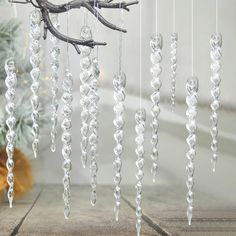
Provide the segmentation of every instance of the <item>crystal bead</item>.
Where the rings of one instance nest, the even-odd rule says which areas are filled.
[[[157,34],[155,35],[151,38],[150,45],[152,52],[156,52],[157,50],[162,49],[163,43],[163,38],[161,34]]]
[[[91,65],[91,59],[88,57],[83,57],[82,59],[81,57],[80,64],[83,69],[88,69]]]
[[[154,53],[151,54],[150,58],[152,63],[155,64],[160,63],[162,59],[162,55],[160,49]]]
[[[81,29],[80,33],[81,39],[86,40],[91,40],[92,38],[92,33],[91,29],[87,26],[83,26]]]
[[[192,77],[187,80],[186,88],[187,92],[191,93],[194,92],[198,92],[199,84],[199,82],[197,77]]]
[[[39,25],[41,24],[42,16],[40,11],[39,10],[35,10],[31,12],[30,15],[30,23],[33,25]]]

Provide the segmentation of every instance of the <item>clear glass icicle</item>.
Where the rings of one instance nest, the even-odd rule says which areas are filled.
[[[140,236],[141,231],[142,213],[142,205],[141,207],[142,201],[143,180],[144,174],[143,168],[144,166],[144,152],[145,154],[144,145],[144,135],[145,129],[146,113],[145,109],[140,109],[136,111],[135,116],[136,125],[135,128],[137,136],[136,137],[135,141],[137,145],[135,152],[136,152],[137,158],[136,164],[138,172],[137,171],[136,177],[137,181],[136,186],[136,224],[137,236]]]
[[[197,109],[198,99],[198,80],[196,77],[192,77],[187,80],[186,88],[187,92],[186,102],[188,107],[186,114],[186,115],[188,119],[186,126],[187,131],[188,129],[188,136],[186,140],[187,144],[188,144],[189,150],[186,154],[188,161],[186,168],[187,173],[188,177],[186,184],[188,189],[187,198],[188,207],[187,208],[187,213],[188,223],[190,226],[192,221],[193,203],[193,195],[194,178],[193,180],[195,166],[194,165],[194,161],[196,154],[196,147],[195,149],[197,139],[196,134],[197,125],[196,124]]]
[[[60,54],[59,39],[52,35],[50,39],[51,39],[52,44],[52,48],[50,52],[51,58],[51,71],[52,69],[51,78],[52,85],[51,87],[52,97],[52,101],[51,106],[52,112],[51,123],[52,121],[51,134],[51,151],[54,152],[56,151],[56,138],[57,134],[58,114],[58,105],[59,107],[58,98],[58,93],[59,87],[58,89],[59,71],[59,58]],[[51,20],[54,26],[58,31],[60,27],[58,19],[58,14],[51,14]]]
[[[212,159],[211,159],[213,167],[213,171],[214,173],[216,169],[216,165],[218,157],[218,139],[217,141],[218,135],[218,111],[220,107],[219,96],[220,98],[220,87],[221,79],[220,72],[221,68],[222,48],[222,38],[221,34],[217,33],[211,36],[210,43],[211,49],[210,56],[212,61],[211,65],[211,69],[212,73],[211,78],[212,85],[211,93],[213,100],[211,104],[212,114],[210,119],[211,119],[212,124],[211,131],[212,141],[211,145],[211,149],[213,153]]]
[[[39,126],[38,122],[39,116],[39,98],[38,94],[40,85],[40,67],[39,69],[40,63],[40,42],[39,42],[41,35],[41,31],[40,27],[41,23],[41,19],[42,19],[40,10],[35,9],[30,15],[30,38],[31,36],[30,49],[31,53],[30,58],[30,62],[32,66],[32,69],[30,73],[32,80],[31,90],[32,92],[31,100],[32,110],[32,114],[31,116],[33,124],[32,126],[33,140],[32,147],[35,159],[37,156],[39,141]]]
[[[171,36],[171,109],[173,113],[174,111],[175,105],[176,81],[177,62],[177,56],[178,38],[178,34],[176,33],[172,33]]]
[[[90,150],[89,154],[90,160],[90,168],[91,182],[91,186],[92,190],[90,198],[91,205],[93,206],[96,204],[97,198],[97,177],[98,167],[97,158],[98,154],[97,150],[98,138],[98,129],[99,125],[98,120],[98,113],[99,115],[98,106],[99,99],[98,90],[98,81],[100,73],[99,67],[98,64],[98,60],[96,57],[92,59],[92,78],[90,82],[90,94],[89,98],[90,102],[89,113],[90,113],[89,134],[89,140]]]
[[[6,136],[6,145],[7,161],[6,166],[8,170],[7,178],[8,186],[8,197],[10,209],[12,206],[14,195],[14,174],[13,176],[14,160],[13,160],[15,141],[16,137],[16,133],[14,129],[16,123],[16,119],[14,115],[15,111],[15,102],[14,104],[15,96],[15,91],[17,83],[16,70],[14,59],[10,58],[5,62],[5,71],[7,76],[5,82],[7,89],[5,96],[7,101],[7,103],[5,107],[6,112],[8,116],[6,120],[6,124],[8,129]]]
[[[86,46],[82,46],[80,47],[81,53],[81,58],[80,62],[81,68],[80,78],[81,82],[80,90],[81,96],[80,103],[82,108],[81,115],[81,120],[82,124],[81,129],[81,141],[80,145],[81,149],[81,159],[83,167],[85,168],[87,163],[88,156],[88,152],[89,124],[89,120],[90,116],[89,111],[90,101],[89,97],[90,89],[90,84],[89,84],[92,77],[92,63],[90,53],[91,55],[91,48]],[[92,34],[91,29],[87,26],[83,26],[81,30],[81,38],[84,40],[91,40],[92,38]]]
[[[151,170],[151,172],[153,176],[153,181],[155,184],[158,167],[158,147],[157,149],[158,143],[158,135],[159,123],[160,105],[159,107],[160,99],[160,89],[162,85],[160,77],[162,70],[161,64],[162,58],[162,48],[163,42],[162,35],[158,34],[153,37],[152,37],[150,42],[151,52],[151,61],[153,64],[151,71],[153,77],[151,81],[151,87],[153,88],[153,92],[151,96],[151,100],[153,104],[151,111],[151,114],[153,118],[151,125],[152,129],[152,136],[151,140],[152,148],[152,152],[151,156],[153,163]]]
[[[113,164],[115,171],[114,183],[115,183],[114,195],[115,199],[115,205],[114,209],[116,221],[120,220],[119,219],[119,215],[121,199],[121,188],[120,184],[122,179],[121,175],[122,161],[121,157],[123,150],[123,141],[124,135],[123,128],[125,123],[123,115],[125,110],[124,102],[126,96],[125,91],[126,81],[126,77],[124,73],[122,73],[118,75],[115,75],[113,80],[114,92],[114,96],[115,104],[113,108],[115,116],[114,120],[113,121],[115,128],[114,138],[116,143],[116,145],[114,149],[115,159],[113,163]]]
[[[72,123],[71,117],[72,115],[72,102],[73,98],[72,94],[73,82],[72,74],[70,73],[69,69],[66,69],[65,76],[62,87],[63,87],[63,91],[62,100],[63,103],[62,112],[63,119],[61,124],[62,130],[62,140],[63,146],[62,150],[63,160],[63,165],[62,165],[64,173],[63,182],[64,190],[63,194],[64,206],[64,215],[66,219],[68,219],[70,214],[70,182],[72,165],[71,161],[72,149],[71,145],[72,141],[71,133]]]

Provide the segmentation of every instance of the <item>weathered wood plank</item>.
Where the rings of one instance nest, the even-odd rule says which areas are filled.
[[[40,187],[35,187],[28,195],[24,197],[24,199],[14,201],[14,204],[12,209],[9,208],[7,200],[2,203],[0,203],[0,235],[2,236],[15,235],[15,233],[20,225],[24,219],[24,218],[33,206],[36,200],[40,193]]]
[[[113,195],[113,191],[111,187],[98,187],[98,201],[96,206],[92,207],[89,201],[90,191],[90,187],[86,186],[72,186],[71,191],[72,195],[71,204],[71,216],[69,220],[65,220],[63,214],[62,187],[54,185],[55,186],[46,186],[43,191],[39,199],[30,213],[26,218],[19,231],[18,235],[26,235],[35,236],[52,235],[63,236],[68,235],[101,236],[110,235],[117,236],[127,236],[136,235],[135,226],[135,213],[133,209],[128,206],[125,202],[122,202],[121,214],[119,223],[116,223],[114,219],[113,208],[114,202]],[[154,229],[144,222],[142,231],[142,235],[150,236],[159,235]]]
[[[232,206],[227,205],[219,199],[199,193],[195,197],[195,207],[192,226],[190,228],[187,224],[186,215],[186,204],[185,200],[186,190],[178,188],[177,186],[157,186],[150,187],[145,187],[143,197],[143,209],[144,215],[148,217],[157,227],[164,229],[172,235],[207,235],[236,235],[236,205]],[[125,199],[135,206],[134,200],[135,194],[126,186],[123,194]]]

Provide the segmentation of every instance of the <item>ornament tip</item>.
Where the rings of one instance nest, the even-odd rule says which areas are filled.
[[[190,218],[192,217],[188,218],[188,225],[191,226],[192,222],[192,218]]]
[[[213,163],[213,169],[212,170],[214,174],[216,171],[216,163]]]
[[[52,143],[51,150],[54,154],[56,150],[56,148],[54,144],[53,144]]]
[[[37,159],[37,152],[34,152],[34,158]]]

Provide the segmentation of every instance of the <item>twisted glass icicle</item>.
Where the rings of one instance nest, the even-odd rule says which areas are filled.
[[[41,23],[41,12],[37,9],[30,13],[30,38],[31,36],[30,48],[31,54],[30,58],[30,62],[32,66],[32,69],[30,73],[31,74],[32,82],[31,89],[32,93],[31,100],[32,109],[33,109],[31,117],[33,123],[32,130],[34,138],[33,139],[32,147],[35,159],[37,156],[37,154],[39,142],[39,127],[38,123],[39,115],[39,98],[38,93],[40,84],[39,79],[40,81],[40,68],[39,70],[40,62],[40,54],[39,56],[40,48],[40,42],[39,42],[41,35],[41,31],[40,27]]]
[[[16,131],[15,133],[14,129],[16,122],[16,120],[14,116],[15,110],[15,102],[14,104],[15,96],[15,88],[17,84],[17,81],[15,64],[14,60],[10,57],[5,63],[5,71],[7,76],[5,82],[7,89],[5,96],[7,101],[7,103],[5,107],[5,109],[8,115],[6,122],[8,129],[6,136],[6,149],[7,157],[8,157],[6,165],[8,170],[7,180],[8,184],[8,197],[10,209],[12,206],[14,195],[14,177],[13,173],[14,163],[13,157],[14,153],[14,148],[16,136]]]
[[[137,171],[136,177],[137,181],[136,188],[137,193],[136,198],[136,225],[137,235],[139,236],[141,232],[142,213],[142,209],[141,205],[142,201],[142,196],[143,182],[142,182],[144,175],[143,166],[144,168],[144,152],[145,154],[144,145],[144,135],[145,129],[146,113],[145,109],[140,109],[136,111],[135,116],[136,125],[135,128],[137,136],[136,137],[135,141],[137,145],[135,152],[136,152],[137,158],[136,164],[138,172]]]
[[[171,108],[172,112],[174,112],[175,104],[175,99],[176,83],[176,79],[177,61],[177,56],[178,38],[178,34],[176,33],[172,33],[171,36]]]
[[[88,155],[88,150],[89,126],[89,120],[90,116],[89,111],[90,101],[89,97],[90,89],[90,83],[89,85],[92,75],[92,68],[91,55],[90,57],[91,52],[91,48],[86,46],[82,46],[80,47],[81,53],[81,58],[80,62],[81,68],[80,78],[81,82],[80,90],[81,94],[81,98],[80,103],[82,107],[81,116],[82,124],[81,131],[81,135],[82,139],[80,144],[81,150],[81,159],[83,167],[85,168],[87,163]],[[91,40],[92,38],[92,34],[91,29],[87,26],[83,26],[81,30],[81,38],[85,40]]]
[[[114,195],[115,199],[115,205],[114,209],[116,221],[120,220],[119,219],[119,215],[121,200],[121,189],[120,184],[122,179],[121,174],[122,162],[121,157],[123,150],[123,139],[124,135],[123,128],[125,123],[124,121],[123,114],[125,109],[124,102],[126,96],[125,93],[126,79],[126,75],[123,73],[114,76],[113,82],[114,90],[115,90],[114,95],[115,104],[113,109],[114,111],[115,117],[113,121],[115,128],[114,138],[116,143],[116,145],[114,149],[115,159],[113,163],[113,164],[115,171],[114,183],[115,183]]]
[[[52,112],[51,123],[52,121],[51,136],[51,151],[54,152],[56,151],[56,138],[57,134],[58,114],[58,105],[59,107],[58,98],[58,93],[59,67],[59,60],[60,52],[59,43],[59,39],[52,35],[51,37],[51,41],[53,46],[50,52],[52,60],[51,65],[52,72],[51,77],[52,85],[51,89],[52,95],[52,102],[51,104]],[[58,14],[51,14],[51,20],[54,26],[58,31],[60,27],[58,19]]]
[[[62,100],[63,104],[62,111],[63,120],[61,125],[63,133],[62,134],[62,140],[63,146],[62,150],[63,160],[63,165],[62,165],[64,173],[63,182],[64,189],[63,198],[65,206],[64,209],[64,215],[66,219],[68,219],[70,214],[70,181],[72,165],[71,161],[72,149],[71,144],[72,140],[71,133],[72,123],[71,119],[72,113],[72,102],[73,98],[72,93],[73,81],[72,74],[68,71],[70,70],[66,69],[65,76],[62,87],[63,87],[63,91]]]
[[[221,68],[222,48],[222,38],[221,34],[213,34],[211,37],[210,43],[211,49],[210,56],[212,61],[211,68],[212,73],[211,80],[213,86],[211,90],[211,94],[213,98],[213,100],[211,104],[212,114],[210,120],[211,118],[212,125],[211,132],[212,140],[211,147],[213,154],[211,161],[212,161],[213,167],[213,171],[214,173],[216,169],[216,165],[218,157],[218,139],[217,141],[218,135],[218,110],[220,107],[219,97],[220,95],[220,85],[221,79],[220,72]]]
[[[153,176],[153,182],[155,182],[158,168],[158,147],[157,149],[158,143],[158,135],[159,123],[160,105],[159,107],[160,99],[160,89],[162,85],[160,78],[160,77],[162,70],[161,64],[162,58],[162,48],[163,40],[161,34],[158,34],[153,37],[152,37],[150,42],[151,52],[151,61],[153,64],[151,71],[153,77],[151,81],[151,87],[152,87],[154,91],[151,96],[151,100],[153,104],[151,111],[151,114],[153,118],[153,120],[151,124],[152,130],[152,136],[151,140],[152,148],[152,152],[151,156],[153,163],[152,167],[151,172]]]
[[[187,143],[189,147],[189,151],[186,154],[188,161],[186,168],[186,169],[188,176],[186,183],[188,189],[187,198],[188,207],[187,208],[187,213],[188,223],[190,226],[192,221],[193,201],[193,190],[194,182],[193,178],[195,166],[194,168],[194,161],[196,154],[196,150],[195,148],[197,139],[196,134],[196,128],[197,130],[196,121],[197,110],[198,98],[198,79],[195,77],[191,77],[191,78],[187,80],[186,88],[187,92],[186,102],[188,107],[186,114],[188,121],[186,125],[186,129],[187,129],[189,134],[186,140]]]
[[[89,138],[90,149],[89,156],[91,161],[90,163],[91,185],[92,190],[90,198],[91,205],[93,206],[96,204],[97,198],[97,177],[98,167],[97,160],[98,152],[97,154],[98,134],[98,129],[99,125],[98,120],[97,118],[99,113],[98,108],[99,97],[98,92],[98,81],[100,73],[100,71],[98,65],[98,60],[97,58],[93,58],[92,63],[92,78],[90,82],[90,93],[89,98],[90,102],[89,113],[90,115],[89,132],[90,133]]]

